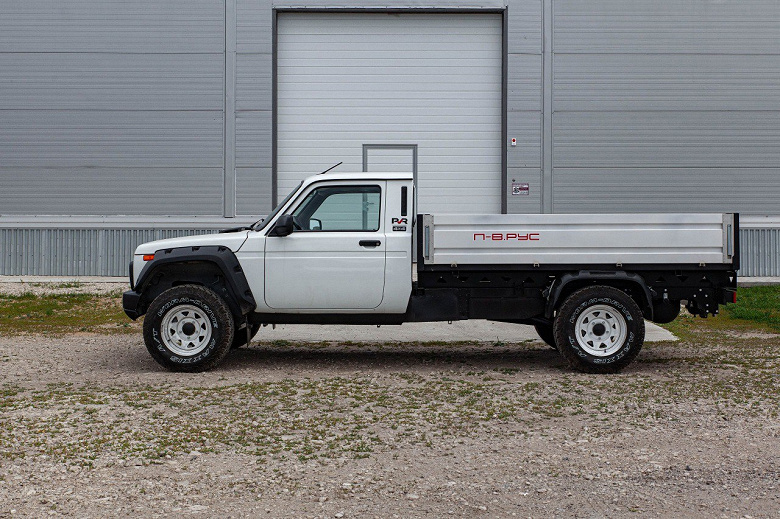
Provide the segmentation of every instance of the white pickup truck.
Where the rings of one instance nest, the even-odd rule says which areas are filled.
[[[717,314],[719,304],[735,302],[738,255],[738,214],[490,215],[415,215],[414,183],[411,174],[387,173],[325,174],[304,179],[266,218],[251,226],[210,234],[163,240],[139,245],[130,266],[131,290],[124,293],[123,308],[132,320],[146,314],[143,330],[146,347],[157,362],[174,371],[199,371],[215,367],[232,349],[247,344],[262,325],[291,323],[399,325],[405,322],[481,319],[534,325],[542,339],[560,352],[574,369],[601,373],[618,371],[637,357],[644,340],[644,319],[665,324],[678,316],[682,300],[693,315]],[[417,258],[415,279],[414,246]]]

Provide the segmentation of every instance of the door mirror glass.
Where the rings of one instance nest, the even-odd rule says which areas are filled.
[[[322,221],[316,218],[311,218],[309,221],[309,229],[315,231],[323,230],[322,229]]]
[[[281,237],[290,235],[294,229],[294,223],[293,216],[288,214],[280,216],[277,221],[269,235],[273,236],[277,236]]]

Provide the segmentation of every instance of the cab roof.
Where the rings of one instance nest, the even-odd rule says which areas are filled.
[[[329,172],[307,177],[304,181],[304,185],[308,185],[315,182],[330,180],[413,180],[413,172]]]

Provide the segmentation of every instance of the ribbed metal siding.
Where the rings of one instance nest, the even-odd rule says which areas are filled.
[[[271,0],[228,0],[236,3],[236,33],[235,124],[235,153],[236,215],[253,215],[266,213],[272,209],[272,155],[271,144],[272,120],[272,16]]]
[[[213,229],[49,229],[42,228],[22,229],[0,229],[0,275],[107,276],[124,276],[128,274],[128,265],[138,244],[150,241],[187,235],[213,233]]]
[[[551,35],[554,67],[544,73],[552,87],[552,142],[544,142],[545,149],[552,147],[552,212],[633,212],[640,210],[660,212],[725,211],[747,214],[778,214],[780,189],[780,3],[775,0],[713,1],[707,0],[557,0],[552,3],[553,31]]]
[[[780,228],[768,228],[764,229],[740,229],[741,262],[739,276],[776,277],[780,276]]]
[[[0,214],[95,215],[160,215],[179,214],[222,215],[224,187],[225,7],[223,0],[41,0],[22,1],[0,0],[0,209]]]

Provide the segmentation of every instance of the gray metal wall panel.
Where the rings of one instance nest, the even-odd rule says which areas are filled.
[[[509,0],[507,4],[508,20],[508,52],[512,54],[519,53],[540,55],[542,51],[542,0]]]
[[[507,113],[508,139],[516,138],[517,146],[509,146],[507,153],[510,167],[531,168],[541,168],[541,113],[537,111],[517,111]]]
[[[780,38],[777,31],[780,26],[780,3],[775,0],[741,0],[737,1],[689,0],[555,0],[553,4],[555,25],[554,34],[554,48],[557,53],[683,53],[732,54],[780,54]]]
[[[236,0],[237,28],[237,53],[265,53],[270,54],[272,50],[272,9],[270,0]]]
[[[263,168],[237,168],[237,214],[258,216],[266,214],[270,212],[272,208],[271,190],[272,186],[271,167],[265,167]]]
[[[220,0],[42,0],[0,0],[0,52],[47,52],[190,53],[218,53],[224,50],[224,2]]]
[[[272,110],[272,24],[273,11],[270,0],[236,0],[236,47],[238,53],[236,57],[236,169],[236,214],[257,216],[268,213],[272,208],[272,162],[271,158]]]
[[[540,55],[517,54],[508,54],[507,72],[508,76],[507,107],[508,111],[541,111],[542,107],[542,59]]]
[[[561,54],[555,56],[555,85],[554,100],[556,111],[663,111],[712,110],[716,111],[753,110],[777,110],[780,105],[780,55],[689,55],[671,54],[649,55]]]
[[[4,214],[222,214],[224,142],[223,116],[225,100],[225,3],[221,0],[122,1],[114,0],[33,0],[25,2],[0,0],[0,180],[0,212]]]
[[[677,112],[559,112],[554,114],[554,164],[556,168],[597,167],[609,168],[628,167],[677,168],[688,167],[719,168],[771,167],[780,164],[780,111],[764,112],[731,112],[727,111]],[[687,194],[692,197],[696,196],[696,191]],[[756,190],[756,195],[761,195],[762,190]]]
[[[535,214],[541,212],[541,198],[542,192],[541,179],[541,170],[538,168],[508,168],[507,198],[508,214]],[[528,184],[528,189],[527,194],[515,195],[512,194],[512,183]]]
[[[104,168],[8,168],[0,166],[0,210],[4,215],[17,214],[87,215],[94,214],[139,215],[163,214],[170,215],[211,215],[220,214],[222,207],[222,168]]]
[[[224,102],[224,56],[220,54],[120,54],[98,53],[0,53],[0,109],[99,110],[221,110]]]
[[[236,167],[271,167],[271,111],[243,111],[236,114]]]
[[[554,213],[643,212],[710,212],[714,211],[739,212],[746,214],[777,214],[780,197],[780,168],[753,169],[741,168],[556,168],[554,179]],[[762,192],[762,197],[756,197],[756,192]]]
[[[270,111],[272,107],[272,56],[268,54],[238,54],[236,72],[236,111]]]
[[[554,0],[553,5],[553,64],[545,79],[553,86],[552,122],[553,206],[554,212],[739,211],[745,214],[778,214],[780,191],[780,40],[780,3],[775,0],[720,1],[702,0]],[[743,229],[742,275],[778,275],[777,229]]]
[[[222,167],[223,125],[222,112],[194,111],[150,111],[0,110],[0,153],[3,168],[85,167]],[[90,190],[90,184],[84,184],[83,189]]]

